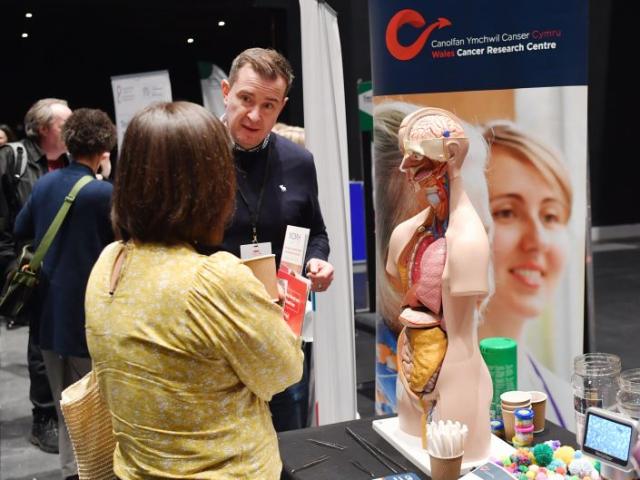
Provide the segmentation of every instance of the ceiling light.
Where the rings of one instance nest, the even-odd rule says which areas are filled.
[[[33,14],[29,12],[27,12],[26,14],[25,12],[25,17],[28,18],[32,18],[33,16]]]
[[[28,38],[29,34],[28,36],[28,33],[22,33],[21,36],[23,38]]]
[[[225,26],[226,24],[226,22],[221,20],[222,21],[218,21],[218,26],[221,27]]]
[[[191,44],[194,43],[194,39],[192,38],[188,38],[187,41],[187,43]]]

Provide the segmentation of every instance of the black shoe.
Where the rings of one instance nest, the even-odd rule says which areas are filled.
[[[72,476],[65,477],[65,479],[63,480],[79,480],[79,476],[77,475],[70,475]]]
[[[59,453],[58,440],[58,426],[57,419],[45,414],[34,412],[31,433],[29,440],[31,443],[37,446],[43,451],[47,453]]]

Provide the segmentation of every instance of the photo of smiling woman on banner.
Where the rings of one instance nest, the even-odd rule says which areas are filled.
[[[580,108],[564,109],[563,105],[580,103],[587,91],[582,86],[549,88],[386,96],[375,98],[374,133],[374,163],[378,260],[382,260],[391,229],[414,213],[411,201],[415,193],[407,188],[398,169],[401,158],[397,144],[397,130],[401,117],[420,107],[428,106],[448,109],[478,128],[484,136],[489,149],[489,160],[486,172],[491,213],[493,218],[492,251],[495,289],[478,324],[479,338],[498,336],[514,338],[518,343],[518,384],[520,389],[547,392],[547,418],[572,429],[573,423],[573,407],[569,384],[572,357],[582,352],[585,220],[586,198],[586,145],[579,138],[586,138],[586,123],[580,115]],[[378,272],[378,311],[384,322],[378,325],[377,404],[378,412],[391,412],[395,407],[395,392],[391,389],[395,367],[389,359],[395,350],[396,323],[401,301]]]

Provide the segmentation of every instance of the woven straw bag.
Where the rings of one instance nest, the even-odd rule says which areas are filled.
[[[107,406],[101,397],[97,380],[94,369],[81,379],[67,388],[62,392],[60,404],[74,450],[80,480],[112,480],[116,477],[113,472],[113,458],[115,447],[115,440],[112,427],[111,414]]]

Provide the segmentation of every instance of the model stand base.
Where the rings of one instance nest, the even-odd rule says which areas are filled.
[[[417,466],[422,472],[431,477],[430,459],[427,451],[422,448],[420,438],[415,436],[410,435],[400,430],[399,425],[398,416],[389,418],[372,421],[373,429],[392,445],[405,457]],[[494,435],[491,435],[491,444],[489,457],[496,458],[503,458],[509,455],[516,450],[510,445]],[[466,474],[474,468],[485,463],[488,458],[474,462],[462,462],[461,475]]]

